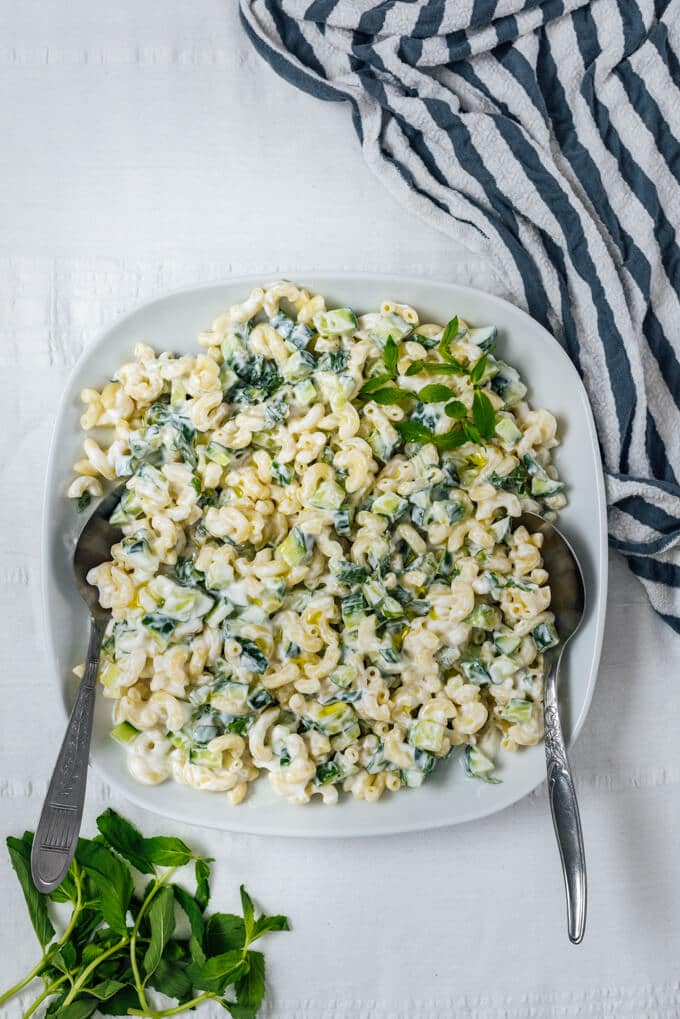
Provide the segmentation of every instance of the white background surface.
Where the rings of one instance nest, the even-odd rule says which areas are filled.
[[[242,33],[233,1],[121,0],[110,6],[79,0],[0,0],[0,479],[0,615],[4,632],[0,648],[0,827],[2,835],[34,827],[64,722],[41,640],[39,553],[41,488],[51,424],[63,383],[79,351],[103,325],[136,303],[178,286],[250,272],[271,276],[347,268],[420,274],[482,286],[509,297],[480,261],[402,212],[365,169],[346,108],[320,103],[285,84],[257,57]],[[273,936],[266,946],[272,987],[264,1014],[277,1019],[507,1019],[678,1017],[680,1013],[680,749],[676,720],[680,711],[680,643],[647,607],[643,590],[613,556],[607,629],[600,678],[589,719],[573,753],[589,864],[590,910],[586,942],[577,949],[567,943],[559,866],[543,788],[513,809],[473,825],[418,835],[333,843],[276,841],[185,828],[177,832],[219,859],[214,886],[215,908],[235,908],[240,880],[269,911],[289,913],[295,932]],[[14,981],[38,955],[14,877],[3,857],[0,867],[0,988]],[[111,795],[93,774],[85,820],[86,832]],[[163,829],[155,817],[113,801],[149,834]],[[0,1009],[4,1018],[22,1015],[18,1004]]]

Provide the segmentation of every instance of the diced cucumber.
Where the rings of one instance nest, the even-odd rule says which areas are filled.
[[[344,732],[356,722],[356,713],[350,705],[341,701],[337,701],[330,704],[316,707],[313,719],[320,730],[325,734],[330,736],[339,734]]]
[[[357,773],[359,769],[357,765],[346,760],[341,753],[336,753],[332,760],[338,769],[340,779],[343,779]]]
[[[345,491],[334,480],[326,480],[320,484],[310,500],[312,506],[320,509],[331,510],[335,510],[339,509],[346,497]]]
[[[404,608],[396,598],[386,595],[379,607],[379,614],[386,619],[393,619],[401,617],[404,615]]]
[[[489,528],[493,533],[497,543],[503,542],[508,533],[510,526],[510,517],[504,517],[499,520],[491,524]]]
[[[280,451],[280,445],[269,431],[263,430],[252,433],[251,441],[253,445],[259,448],[264,449],[270,452],[277,453]]]
[[[491,784],[499,784],[500,780],[491,775],[495,767],[494,763],[475,746],[469,745],[465,747],[464,758],[464,764],[466,772],[470,777],[474,777]]]
[[[512,367],[501,361],[497,361],[496,366],[498,370],[491,382],[491,389],[497,393],[508,407],[514,406],[522,400],[526,394],[527,388],[521,381],[519,373]]]
[[[333,516],[333,526],[337,534],[340,535],[347,536],[351,534],[352,517],[350,509],[338,509]]]
[[[500,655],[491,662],[488,666],[488,671],[494,684],[499,684],[510,678],[519,670],[519,665],[506,655]]]
[[[214,688],[214,693],[224,697],[236,708],[245,708],[247,704],[249,691],[248,685],[244,683],[240,683],[230,680],[222,680],[217,683]]]
[[[353,629],[357,628],[360,621],[364,616],[366,607],[363,596],[360,592],[356,592],[344,597],[341,601],[341,609],[343,622],[348,628]]]
[[[496,344],[497,336],[497,327],[493,325],[489,326],[473,328],[468,330],[468,340],[479,347],[482,351],[487,352],[493,350]]]
[[[308,378],[295,385],[293,391],[293,395],[296,402],[306,406],[314,402],[317,397],[317,392],[314,384],[312,380]]]
[[[189,752],[189,762],[192,764],[210,768],[218,768],[222,766],[222,751],[211,751],[206,748],[198,748],[192,747]]]
[[[270,319],[270,325],[279,332],[284,339],[288,339],[293,331],[295,324],[293,319],[283,311],[279,310]]]
[[[313,330],[303,323],[296,323],[287,338],[289,343],[299,349],[303,349],[307,347],[314,335]]]
[[[408,505],[407,500],[402,498],[393,492],[386,492],[374,499],[371,508],[371,512],[384,516],[392,522],[396,521],[406,510]]]
[[[262,581],[262,592],[256,603],[269,615],[273,614],[282,606],[286,590],[286,586],[285,581],[281,578],[267,578]]]
[[[308,543],[307,537],[302,531],[297,528],[293,528],[283,542],[281,542],[277,548],[277,556],[290,568],[300,565],[308,559],[311,553],[311,542]]]
[[[328,677],[331,682],[342,689],[348,689],[352,684],[356,677],[356,671],[354,667],[347,665],[340,665]]]
[[[231,459],[231,455],[226,447],[214,441],[210,441],[205,448],[205,457],[221,466],[227,466]]]
[[[359,566],[352,562],[342,560],[334,564],[333,569],[339,581],[352,585],[364,583],[367,578],[367,572],[363,567]]]
[[[271,473],[275,482],[281,485],[289,485],[292,479],[292,471],[288,465],[278,463],[277,461],[273,461],[271,467]]]
[[[390,336],[396,344],[398,343],[412,332],[413,327],[395,312],[389,312],[380,316],[380,317],[371,328],[369,332],[369,337],[382,349]]]
[[[496,629],[501,624],[501,614],[499,609],[493,606],[482,603],[478,603],[466,621],[475,627],[489,631]]]
[[[317,365],[319,371],[333,372],[337,374],[342,373],[347,366],[349,359],[349,351],[342,349],[332,351],[325,351],[319,358]]]
[[[500,630],[493,633],[493,641],[496,648],[502,655],[511,655],[517,650],[521,642],[521,637],[516,635],[511,631],[505,632]]]
[[[365,600],[370,607],[376,609],[381,603],[386,595],[385,589],[378,581],[371,579],[364,583],[362,590]]]
[[[458,663],[458,667],[463,673],[468,682],[481,686],[491,683],[491,677],[484,664],[479,659],[473,658],[472,659],[462,660]]]
[[[340,770],[332,759],[331,761],[323,762],[317,766],[314,780],[315,784],[320,786],[335,782],[340,779]]]
[[[384,535],[380,537],[373,539],[371,546],[367,554],[369,564],[373,570],[380,571],[386,566],[389,560],[390,550],[389,539]]]
[[[170,402],[171,407],[176,411],[180,409],[186,401],[188,394],[184,381],[179,378],[173,378],[171,383]]]
[[[215,559],[209,566],[205,573],[205,584],[208,589],[218,591],[225,589],[234,581],[234,574],[233,567],[228,563]]]
[[[336,309],[317,312],[313,317],[313,323],[317,331],[323,335],[348,334],[353,332],[357,329],[358,325],[357,319],[355,314],[350,308],[339,308]]]
[[[435,721],[420,719],[410,724],[408,736],[408,743],[417,748],[440,755],[446,750],[445,727],[441,724]]]
[[[285,645],[284,652],[284,657],[288,659],[295,659],[301,655],[301,649],[298,645],[291,641],[287,641]]]
[[[248,359],[248,352],[245,343],[237,336],[233,333],[229,333],[224,338],[221,345],[221,350],[224,361],[229,367],[237,370],[244,367]]]
[[[537,496],[547,496],[555,494],[563,490],[565,486],[560,482],[549,477],[547,473],[530,454],[523,455],[523,462],[531,478],[531,494]]]
[[[132,742],[139,734],[140,730],[127,721],[123,721],[113,728],[110,733],[111,738],[122,745],[126,745]]]
[[[247,701],[248,706],[256,710],[260,710],[273,704],[276,701],[271,693],[261,685],[257,684],[252,689]]]
[[[385,757],[383,744],[380,743],[366,765],[366,770],[368,774],[376,774],[389,768],[389,763]]]
[[[522,434],[516,425],[512,417],[508,416],[498,417],[495,429],[495,432],[506,444],[513,445],[520,441]]]
[[[247,733],[254,720],[253,716],[249,715],[222,715],[221,718],[223,722],[225,733],[234,733],[240,735]]]
[[[188,751],[191,745],[191,739],[182,731],[175,733],[170,732],[166,734],[169,742],[174,749],[178,749]]]
[[[240,661],[243,667],[249,671],[255,672],[261,674],[265,672],[268,666],[268,660],[254,641],[241,637],[235,638],[241,647]]]
[[[400,777],[403,785],[409,788],[419,788],[423,783],[426,776],[424,772],[414,768],[415,769],[402,769],[400,772]]]
[[[508,721],[515,723],[525,723],[531,721],[533,705],[531,701],[519,698],[511,698],[505,706],[502,712],[502,717]]]
[[[545,622],[538,625],[532,632],[532,636],[538,652],[542,652],[559,644],[559,636],[555,627],[551,622]]]
[[[457,523],[464,519],[468,513],[468,507],[462,501],[456,500],[440,500],[433,503],[425,513],[425,523],[428,525],[434,524],[449,525]]]
[[[129,489],[125,489],[118,504],[109,518],[109,522],[115,526],[122,526],[129,522],[130,519],[134,519],[142,514],[142,508],[135,491]]]
[[[142,625],[149,630],[155,642],[160,650],[165,650],[174,631],[177,625],[177,620],[161,614],[153,613],[144,615],[141,620]]]
[[[282,370],[282,374],[285,380],[290,383],[299,382],[311,375],[315,369],[316,365],[316,361],[313,355],[309,352],[305,350],[296,350],[288,359]]]
[[[385,463],[391,458],[397,445],[399,440],[398,433],[392,429],[393,435],[388,435],[381,432],[376,428],[368,435],[368,442],[376,458]]]
[[[187,588],[175,583],[166,576],[158,575],[149,582],[148,589],[159,602],[159,607],[163,616],[175,620],[183,622],[204,616],[214,604],[213,598],[194,588]]]

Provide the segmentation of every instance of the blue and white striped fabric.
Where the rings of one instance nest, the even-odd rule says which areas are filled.
[[[680,217],[680,0],[383,0],[241,0],[242,21],[255,47],[280,75],[322,99],[349,102],[367,164],[403,203],[466,246],[488,258],[520,304],[560,339],[583,377],[595,413],[606,470],[611,544],[625,554],[661,616],[680,633],[680,251],[675,233]]]

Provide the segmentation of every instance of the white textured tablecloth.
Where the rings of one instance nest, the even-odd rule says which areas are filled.
[[[269,276],[346,268],[430,275],[504,292],[485,265],[401,210],[364,167],[346,108],[318,102],[283,84],[246,44],[231,0],[120,0],[111,6],[82,0],[0,0],[0,479],[0,617],[4,633],[0,648],[0,826],[2,835],[34,827],[64,722],[42,640],[39,561],[41,488],[52,421],[63,382],[80,350],[100,328],[135,304],[175,287],[253,271]],[[680,739],[680,642],[650,611],[641,588],[618,559],[612,556],[608,620],[600,676],[589,719],[573,753],[589,866],[590,908],[586,941],[576,949],[566,939],[562,884],[544,788],[508,811],[479,823],[420,835],[328,843],[260,839],[187,828],[179,833],[219,858],[214,885],[215,905],[236,907],[238,883],[243,880],[264,907],[291,915],[294,933],[272,937],[267,945],[271,988],[264,1014],[279,1019],[384,1019],[604,1017],[634,1019],[680,1016]],[[4,856],[0,865],[0,988],[12,982],[38,954],[17,885]],[[111,801],[149,832],[164,829],[160,820],[117,800],[94,774],[88,792],[85,827]],[[0,1010],[4,1018],[22,1014],[17,1003]]]

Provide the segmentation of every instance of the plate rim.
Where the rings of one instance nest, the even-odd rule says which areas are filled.
[[[608,591],[607,511],[603,463],[591,404],[582,379],[567,353],[550,331],[522,308],[503,297],[475,286],[410,274],[337,270],[306,270],[277,278],[304,286],[305,276],[327,284],[358,279],[392,285],[428,286],[441,291],[459,290],[507,308],[542,333],[573,378],[581,394],[588,434],[595,457],[595,496],[598,524],[598,555],[593,565],[598,581],[594,621],[595,630],[589,680],[578,716],[571,721],[567,747],[571,749],[582,732],[596,687],[603,643]],[[297,830],[295,826],[277,823],[271,828],[259,824],[254,828],[248,825],[249,811],[233,817],[237,824],[225,824],[210,817],[199,820],[155,806],[142,795],[143,785],[133,791],[99,763],[91,751],[89,763],[98,776],[121,796],[136,806],[166,819],[230,833],[272,837],[312,839],[341,838],[369,838],[432,830],[473,822],[509,810],[537,790],[545,780],[544,775],[508,803],[499,806],[490,801],[485,806],[481,800],[455,818],[438,815],[426,823],[406,816],[377,830],[333,823],[343,805],[327,811],[329,823],[316,832]],[[49,610],[48,579],[51,572],[48,512],[55,491],[56,449],[58,439],[67,424],[69,401],[73,399],[73,378],[112,332],[119,330],[139,314],[174,299],[231,286],[262,287],[276,282],[270,274],[248,273],[180,287],[136,303],[96,332],[86,344],[69,371],[59,400],[50,435],[41,508],[40,565],[41,602],[44,638],[48,660],[52,663],[57,645]],[[57,686],[64,719],[69,717],[67,682],[50,663],[50,671]],[[291,818],[297,815],[297,807],[291,805]],[[225,820],[231,817],[228,811],[223,816]]]

